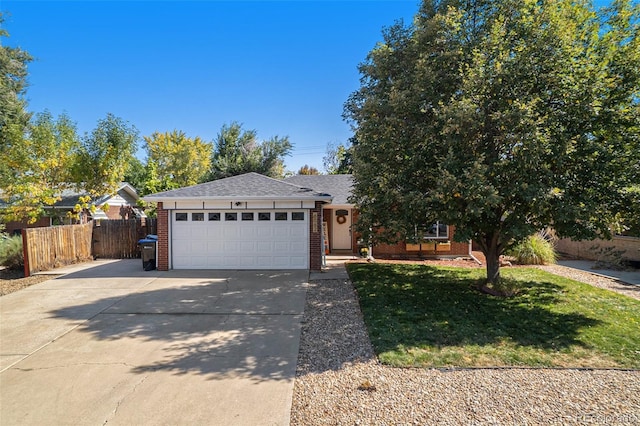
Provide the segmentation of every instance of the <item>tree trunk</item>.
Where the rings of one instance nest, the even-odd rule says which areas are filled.
[[[481,244],[481,248],[486,260],[486,271],[487,279],[483,289],[488,285],[494,285],[498,283],[500,279],[500,259],[501,250],[499,242],[499,235],[496,233],[489,235],[483,240],[484,244]]]
[[[488,253],[483,253],[485,254],[486,262],[487,284],[496,284],[500,279],[500,268],[499,255],[495,247],[493,247],[493,250],[489,249]]]

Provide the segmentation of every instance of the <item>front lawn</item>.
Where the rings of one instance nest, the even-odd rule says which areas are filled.
[[[355,264],[348,264],[348,270],[359,296],[360,304],[372,343],[381,362],[395,366],[442,367],[529,366],[560,367],[597,367],[640,368],[640,302],[622,295],[547,273],[535,268],[502,268],[502,276],[517,283],[521,290],[515,297],[501,298],[481,293],[475,288],[485,275],[484,269],[458,268],[403,264]]]

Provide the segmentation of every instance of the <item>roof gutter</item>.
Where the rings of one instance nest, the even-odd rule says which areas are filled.
[[[239,201],[237,200],[246,201],[320,201],[328,203],[331,203],[333,197],[329,196],[305,197],[283,197],[261,196],[244,196],[240,195],[234,196],[204,196],[182,197],[155,197],[152,195],[143,197],[142,199],[147,202],[176,202],[187,201],[191,202],[196,201]]]

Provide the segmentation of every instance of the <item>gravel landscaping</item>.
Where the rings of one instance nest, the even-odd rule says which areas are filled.
[[[25,278],[23,271],[19,271],[6,269],[0,269],[0,296],[3,296],[41,282],[56,278],[60,275],[34,275]]]
[[[347,280],[320,280],[311,282],[308,290],[291,415],[291,425],[367,425],[464,424],[640,424],[640,371],[581,369],[502,368],[498,369],[426,369],[392,368],[378,364],[369,340],[352,284]],[[638,292],[615,281],[562,267],[542,267],[559,275],[572,274],[571,278],[614,290],[638,298]]]

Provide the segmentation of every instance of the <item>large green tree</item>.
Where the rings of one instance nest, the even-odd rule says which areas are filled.
[[[292,146],[288,138],[275,136],[263,141],[258,141],[256,130],[243,130],[241,124],[234,122],[229,125],[224,125],[220,131],[213,146],[211,158],[211,168],[208,179],[213,180],[250,172],[256,172],[270,177],[279,178],[284,176],[284,158],[290,154]]]
[[[3,39],[9,36],[5,30],[0,28],[0,189],[3,189],[14,183],[15,178],[14,169],[24,161],[27,154],[23,142],[24,135],[31,116],[26,109],[26,101],[24,97],[27,85],[27,67],[32,58],[27,52],[19,48],[4,46]],[[0,11],[0,27],[5,20]]]
[[[425,0],[410,27],[399,23],[385,30],[383,39],[360,66],[361,86],[345,104],[345,117],[352,121],[355,133],[353,158],[355,179],[354,201],[360,206],[359,229],[372,240],[394,241],[413,237],[414,225],[442,221],[456,226],[456,240],[476,240],[487,259],[487,282],[494,285],[500,281],[499,256],[513,244],[544,227],[553,226],[560,235],[581,238],[608,236],[616,215],[625,208],[628,189],[637,183],[640,146],[640,46],[637,7],[626,0],[615,0],[609,8],[597,11],[585,0],[469,0]]]
[[[85,135],[82,139],[74,165],[74,181],[92,197],[115,193],[119,185],[124,179],[129,169],[130,164],[136,151],[138,134],[137,130],[127,122],[122,119],[111,114],[107,114],[105,118],[98,121],[95,129],[90,133]]]
[[[175,130],[171,132],[161,133],[155,132],[150,136],[144,137],[149,162],[154,162],[157,175],[168,178],[175,186],[175,188],[194,185],[203,181],[210,169],[210,157],[211,145],[198,137],[190,138],[183,132]]]

